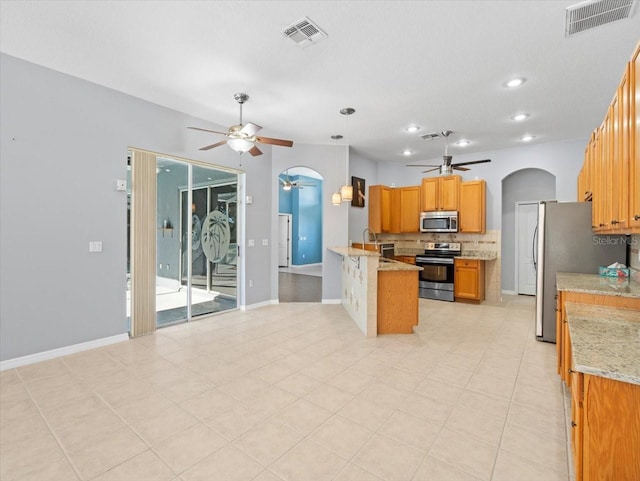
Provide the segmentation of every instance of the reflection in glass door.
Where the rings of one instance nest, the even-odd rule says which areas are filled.
[[[182,215],[181,211],[180,190],[188,186],[189,172],[189,163],[158,157],[156,167],[157,191],[157,227],[156,300],[156,323],[158,327],[187,320],[188,316],[188,288],[181,283],[180,274],[181,261],[180,257],[182,240],[179,234]]]

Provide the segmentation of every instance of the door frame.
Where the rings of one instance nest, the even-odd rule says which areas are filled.
[[[287,237],[286,241],[287,251],[287,265],[285,266],[280,265],[279,251],[278,254],[278,267],[291,267],[292,247],[291,236],[292,238],[292,214],[283,213],[279,213],[277,218],[286,217],[287,219]],[[280,248],[280,226],[278,226],[278,251]]]
[[[519,260],[520,256],[519,247],[519,236],[520,222],[519,205],[527,205],[531,204],[538,205],[540,201],[515,201],[515,217],[514,221],[515,227],[514,258],[514,268],[515,272],[514,281],[514,293],[519,296]],[[536,296],[537,292],[532,295]],[[527,293],[522,295],[528,295]]]
[[[157,329],[155,303],[156,290],[155,279],[157,272],[156,247],[157,238],[150,242],[151,236],[155,236],[157,231],[156,204],[156,191],[157,181],[156,172],[157,158],[163,158],[188,164],[188,202],[192,203],[192,167],[196,166],[228,172],[236,174],[238,203],[237,214],[237,242],[239,246],[243,244],[245,237],[245,204],[244,200],[245,186],[245,172],[237,169],[181,157],[129,146],[128,150],[131,154],[132,179],[134,179],[136,166],[135,155],[141,155],[147,159],[154,158],[153,175],[148,174],[138,188],[149,197],[143,211],[136,206],[136,191],[131,194],[131,232],[144,229],[148,242],[132,234],[127,240],[131,250],[131,311],[130,336],[134,337],[150,333]],[[245,256],[244,249],[238,249],[236,277],[236,310],[240,307],[245,295],[244,279],[245,275]],[[134,252],[147,250],[149,244],[153,244],[153,258],[145,259],[144,264],[139,263],[136,270],[134,259]],[[194,319],[191,314],[191,284],[189,280],[187,296],[187,323]],[[144,308],[138,315],[134,315],[134,305],[140,305]],[[191,266],[191,249],[188,249],[188,262]],[[142,283],[136,282],[137,278],[144,279]],[[142,287],[134,290],[134,284]],[[188,238],[192,237],[189,227]],[[152,167],[147,166],[150,173]],[[180,279],[181,270],[178,274]]]

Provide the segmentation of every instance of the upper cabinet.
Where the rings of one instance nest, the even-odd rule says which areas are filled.
[[[391,196],[392,188],[381,185],[374,185],[369,187],[368,202],[368,218],[369,228],[376,233],[387,233],[392,232],[391,227],[391,215],[392,203]]]
[[[486,233],[486,182],[483,180],[474,180],[460,183],[459,233]]]
[[[457,175],[449,176],[426,178],[422,178],[421,193],[421,211],[431,211],[446,210],[457,211],[459,208],[459,202],[461,178]]]
[[[399,232],[404,233],[415,233],[419,232],[420,202],[420,195],[421,191],[420,186],[411,186],[397,189],[399,192],[399,209],[394,210],[399,216]]]
[[[595,232],[604,233],[636,234],[640,232],[640,124],[638,120],[640,87],[639,88],[640,68],[640,43],[636,48],[631,61],[627,64],[620,83],[600,127],[595,129],[585,150],[584,164],[578,178],[578,201],[592,201],[592,227]]]

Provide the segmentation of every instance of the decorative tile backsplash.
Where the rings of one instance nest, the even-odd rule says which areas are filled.
[[[632,235],[630,239],[631,244],[630,255],[630,267],[636,270],[640,271],[640,261],[639,257],[640,247],[640,235]]]

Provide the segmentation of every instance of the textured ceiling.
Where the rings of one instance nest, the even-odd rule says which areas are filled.
[[[232,94],[245,91],[250,97],[244,108],[244,120],[263,125],[262,135],[315,144],[334,143],[329,136],[340,133],[356,152],[367,158],[401,163],[439,159],[444,149],[444,140],[425,141],[419,136],[431,131],[452,130],[451,143],[463,137],[473,142],[465,148],[451,146],[452,155],[519,146],[519,136],[529,132],[537,143],[585,137],[600,123],[640,35],[640,14],[566,38],[564,34],[565,8],[575,1],[249,1],[1,1],[0,51],[225,126],[237,123],[239,110]],[[307,15],[329,35],[324,40],[303,49],[281,33],[290,24]],[[528,79],[520,89],[507,90],[502,83],[515,75]],[[509,116],[522,111],[531,115],[524,123],[514,123]],[[341,107],[355,107],[356,113],[347,119],[339,114]],[[217,138],[204,133],[196,148],[214,142]],[[404,129],[413,122],[422,129],[410,135]],[[400,155],[406,147],[416,153],[410,158]]]

